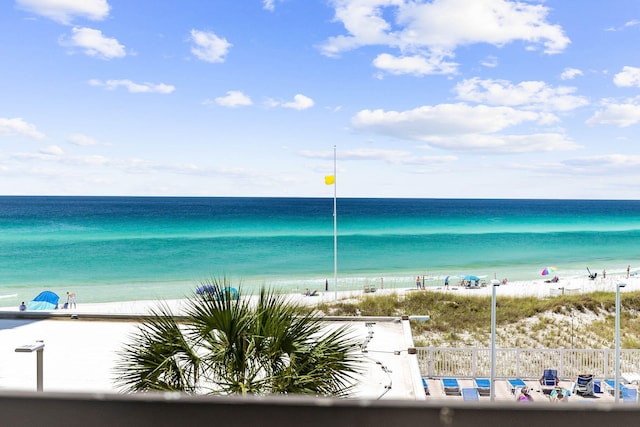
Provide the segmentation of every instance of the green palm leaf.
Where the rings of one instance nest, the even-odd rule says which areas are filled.
[[[153,311],[120,353],[120,361],[116,368],[117,382],[127,391],[175,390],[190,393],[235,394],[284,394],[299,393],[329,396],[347,396],[361,373],[359,343],[348,327],[329,328],[318,314],[288,301],[285,297],[263,288],[255,301],[243,297],[239,291],[235,301],[229,280],[212,278],[203,284],[212,291],[197,295],[189,300],[186,310],[186,320],[178,324],[165,305]]]

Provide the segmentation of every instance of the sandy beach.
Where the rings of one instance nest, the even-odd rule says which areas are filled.
[[[542,298],[564,294],[573,294],[597,292],[615,292],[617,283],[624,283],[628,286],[621,288],[621,292],[640,290],[640,275],[631,275],[627,278],[625,274],[612,274],[603,278],[599,276],[594,281],[585,276],[563,277],[559,275],[559,282],[549,283],[550,278],[542,276],[536,280],[510,281],[497,287],[496,291],[497,295],[520,297],[528,296]],[[288,298],[297,303],[308,305],[370,295],[391,294],[395,293],[402,295],[411,292],[421,291],[414,286],[408,287],[402,287],[381,289],[376,287],[375,293],[364,293],[362,289],[320,291],[316,296],[310,297],[300,293],[287,294]],[[104,303],[83,303],[80,294],[77,309],[68,311],[71,313],[130,314],[147,314],[149,309],[158,305],[160,301],[156,300],[146,300],[124,301]],[[449,286],[445,288],[443,280],[429,277],[425,277],[425,286],[424,291],[445,292],[457,293],[463,295],[473,295],[486,296],[492,294],[491,278],[484,276],[480,276],[480,283],[484,285],[467,287],[460,284],[461,279],[451,275]],[[161,300],[168,305],[179,315],[185,300],[179,299]],[[6,307],[0,307],[0,311],[17,311],[18,307]],[[61,305],[65,300],[61,296]],[[505,278],[497,278],[501,281]]]

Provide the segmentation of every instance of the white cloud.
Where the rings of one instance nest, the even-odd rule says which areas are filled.
[[[628,28],[640,25],[640,21],[638,20],[632,20],[625,22],[624,26],[618,27],[610,27],[605,30],[606,31],[611,31],[613,32],[618,31],[622,31]]]
[[[443,149],[499,153],[519,153],[526,152],[572,150],[579,146],[563,135],[556,133],[539,133],[516,135],[508,135],[496,134],[508,128],[532,122],[545,124],[549,121],[548,114],[519,110],[510,107],[472,106],[462,103],[456,104],[442,104],[434,106],[425,106],[403,112],[376,110],[364,110],[357,113],[352,119],[353,127],[362,131],[405,139],[426,142],[429,146]]]
[[[341,150],[338,157],[340,161],[363,161],[374,160],[381,161],[392,164],[415,165],[419,165],[445,163],[455,161],[459,158],[451,155],[437,156],[417,156],[412,152],[404,150],[372,149],[373,148],[359,148],[361,149]],[[333,158],[333,152],[304,150],[297,153],[300,155],[307,158],[319,159],[324,160]]]
[[[310,98],[304,95],[300,94],[295,94],[293,101],[287,102],[282,102],[271,99],[267,100],[265,104],[270,107],[280,107],[293,109],[300,110],[304,110],[313,107],[314,101]]]
[[[55,145],[51,145],[51,146],[46,147],[39,150],[40,153],[49,156],[61,156],[65,153],[64,152],[60,147]]]
[[[614,154],[609,154],[605,155],[599,155],[566,160],[562,163],[572,166],[586,168],[590,170],[597,168],[601,170],[605,170],[607,169],[619,171],[621,169],[625,169],[637,171],[640,164],[640,155]]]
[[[640,87],[640,68],[628,66],[624,66],[622,71],[614,75],[614,85],[621,87]]]
[[[93,79],[88,82],[93,86],[103,87],[108,90],[114,90],[120,87],[125,87],[130,93],[154,93],[167,94],[171,93],[175,90],[174,86],[162,83],[158,84],[148,83],[135,83],[130,80],[125,79],[121,80],[110,80],[104,81]]]
[[[263,9],[270,11],[274,11],[275,9],[275,0],[263,0]]]
[[[83,134],[78,133],[72,134],[67,137],[67,141],[75,145],[84,146],[92,146],[101,144],[94,138]]]
[[[76,27],[72,29],[72,35],[70,39],[62,38],[59,43],[64,46],[77,47],[83,50],[85,54],[107,60],[115,58],[120,58],[126,56],[125,47],[119,43],[117,39],[113,38],[105,37],[100,30],[83,27],[81,28]]]
[[[215,102],[219,105],[229,107],[248,106],[253,104],[251,100],[248,96],[244,94],[240,91],[228,91],[225,97],[219,97],[215,98]]]
[[[450,62],[446,62],[443,58],[427,58],[421,55],[403,56],[397,57],[387,53],[378,55],[372,63],[375,67],[392,74],[412,74],[418,76],[434,74],[449,74],[455,72],[458,64]]]
[[[35,139],[41,139],[46,138],[44,134],[37,130],[36,126],[23,120],[22,118],[4,118],[0,117],[0,136],[26,136]]]
[[[92,155],[88,156],[80,156],[69,159],[68,162],[75,165],[82,166],[88,166],[92,167],[97,166],[104,166],[108,165],[112,163],[111,159],[101,155]]]
[[[300,94],[296,94],[293,101],[284,103],[283,102],[282,107],[287,108],[299,110],[304,110],[310,108],[314,105],[314,101],[310,98],[304,95]]]
[[[565,69],[561,74],[560,78],[563,80],[571,80],[578,76],[582,76],[583,74],[584,73],[580,70],[575,68],[565,68]]]
[[[458,83],[454,89],[458,99],[480,103],[487,103],[493,105],[522,106],[526,108],[537,109],[545,111],[569,111],[588,104],[588,100],[583,97],[573,95],[575,88],[566,86],[552,87],[541,81],[526,81],[515,84],[505,80],[499,80],[472,78]]]
[[[487,57],[481,61],[481,65],[488,68],[494,68],[498,66],[498,58],[494,56],[489,56]]]
[[[352,123],[357,129],[390,135],[397,137],[424,141],[428,137],[434,135],[442,135],[498,132],[508,127],[520,124],[524,122],[536,121],[541,117],[538,113],[527,111],[522,111],[508,107],[470,106],[463,103],[456,104],[441,104],[434,106],[425,106],[403,112],[376,110],[364,110],[357,113],[352,119]]]
[[[106,0],[16,0],[16,4],[20,8],[48,18],[63,24],[68,24],[76,17],[85,18],[96,21],[105,19],[109,13],[110,7]]]
[[[603,101],[604,108],[596,113],[586,121],[586,125],[611,125],[621,127],[627,127],[636,124],[640,122],[640,105],[637,100],[630,100],[625,103],[618,103],[608,100]]]
[[[233,45],[225,39],[219,37],[212,32],[201,31],[195,30],[191,30],[191,41],[195,44],[191,49],[192,54],[196,56],[199,59],[208,62],[215,63],[224,62],[225,56]]]
[[[546,19],[549,9],[543,5],[501,0],[442,0],[420,3],[407,0],[333,0],[335,11],[335,20],[343,24],[347,34],[329,38],[321,47],[322,52],[329,56],[336,56],[343,52],[361,47],[378,45],[401,50],[402,54],[398,58],[411,58],[411,61],[391,61],[393,56],[380,56],[373,64],[385,66],[397,73],[406,68],[408,73],[416,74],[416,70],[426,70],[425,65],[429,63],[435,73],[451,69],[454,64],[446,63],[439,67],[434,65],[453,57],[456,49],[461,46],[484,43],[500,46],[516,41],[528,43],[529,47],[542,45],[545,53],[552,54],[562,52],[570,42],[559,26],[548,23]],[[415,57],[424,57],[424,63],[419,67]],[[392,23],[386,17],[396,17]]]
[[[569,139],[565,135],[557,133],[535,133],[526,135],[474,134],[470,134],[450,136],[434,136],[425,138],[425,142],[428,142],[430,146],[450,150],[485,153],[503,154],[541,152],[569,151],[578,149],[580,146]]]

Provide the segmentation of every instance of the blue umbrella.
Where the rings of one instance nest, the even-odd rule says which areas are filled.
[[[56,309],[58,305],[59,299],[58,295],[53,292],[49,291],[44,291],[39,294],[31,301],[27,305],[27,310],[52,310]]]
[[[477,276],[473,275],[464,275],[466,276],[462,276],[463,281],[464,280],[473,281],[478,281],[481,279]]]
[[[231,300],[239,300],[239,293],[237,289],[232,287],[227,287],[219,289],[216,285],[204,285],[197,288],[196,294],[201,295],[205,295],[214,296],[218,299],[226,299],[228,295]]]
[[[217,289],[215,285],[204,285],[199,287],[198,287],[196,291],[196,294],[201,295],[206,293],[207,294],[213,294],[215,293]]]

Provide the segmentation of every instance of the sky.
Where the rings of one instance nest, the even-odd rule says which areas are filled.
[[[338,197],[640,199],[640,22],[640,3],[636,0],[430,0],[7,0],[0,2],[0,195],[226,196],[333,197],[334,189]],[[334,174],[334,146],[336,159],[336,185],[325,185],[324,176]]]

